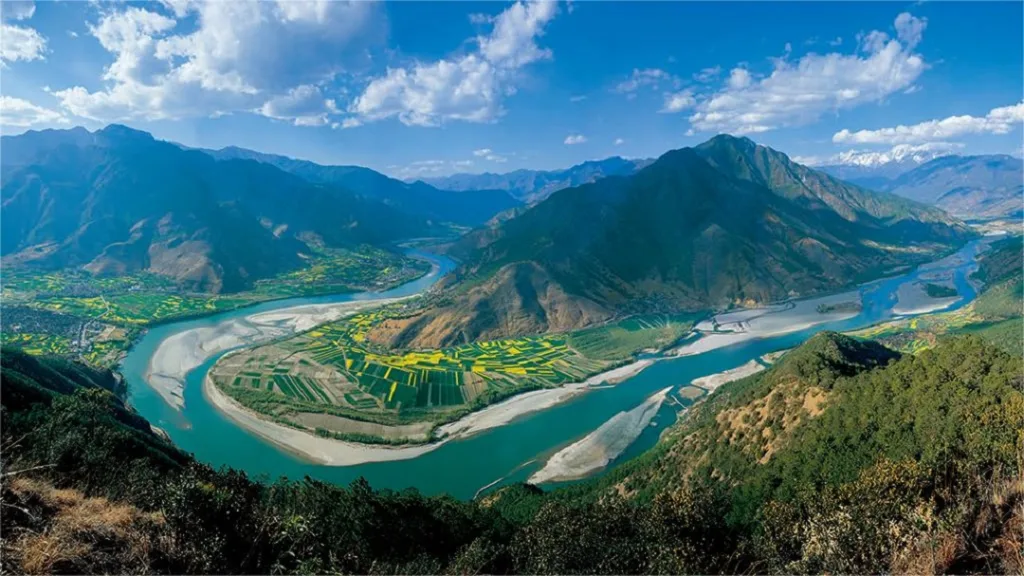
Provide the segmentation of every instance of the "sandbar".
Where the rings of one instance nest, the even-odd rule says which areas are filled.
[[[435,432],[436,437],[465,437],[492,428],[504,425],[521,416],[546,409],[566,401],[592,388],[606,383],[611,384],[619,382],[635,375],[654,363],[655,359],[644,359],[592,376],[583,382],[568,384],[555,388],[537,390],[526,392],[467,415],[459,420],[439,427]]]
[[[620,412],[585,437],[554,454],[541,469],[530,476],[528,483],[539,484],[547,482],[572,480],[585,477],[604,468],[627,449],[640,435],[657,413],[672,387],[670,386],[650,396],[638,406],[628,411]]]
[[[738,367],[718,373],[694,379],[691,383],[691,385],[707,390],[709,394],[713,392],[723,385],[755,374],[764,370],[765,366],[755,360],[751,360],[746,363]]]
[[[749,340],[776,336],[804,330],[821,324],[845,320],[856,317],[860,312],[853,310],[840,310],[822,313],[818,311],[818,307],[834,307],[841,304],[862,302],[860,291],[850,291],[838,294],[789,302],[762,308],[742,310],[719,314],[697,325],[694,329],[703,336],[668,352],[668,356],[686,356],[699,354]]]
[[[897,291],[897,303],[892,309],[893,314],[903,316],[929,313],[947,308],[960,300],[960,296],[941,298],[933,298],[928,295],[924,283],[919,281],[909,281],[900,285]]]
[[[205,376],[203,386],[203,390],[206,398],[216,409],[242,428],[289,452],[322,465],[343,466],[367,463],[411,459],[436,449],[442,445],[444,441],[427,444],[395,447],[371,445],[326,438],[267,420],[250,411],[218,389],[210,377]]]
[[[435,441],[425,444],[402,446],[391,446],[364,444],[317,436],[312,433],[273,422],[249,410],[220,390],[208,375],[204,378],[203,389],[206,398],[216,409],[244,429],[291,453],[320,464],[332,466],[345,466],[376,462],[411,459],[432,451],[451,440],[463,438],[482,431],[504,425],[521,416],[548,408],[576,396],[599,384],[616,382],[636,374],[653,363],[654,359],[644,359],[591,377],[580,383],[569,384],[556,388],[527,392],[472,413],[456,421],[439,427],[435,432]]]
[[[326,304],[305,305],[252,314],[244,317],[230,319],[212,326],[197,327],[174,334],[160,342],[150,359],[144,378],[157,393],[171,406],[179,410],[184,407],[183,391],[186,375],[213,356],[227,350],[261,343],[311,329],[318,325],[339,319],[365,309],[385,305],[402,299],[387,299],[359,300]]]

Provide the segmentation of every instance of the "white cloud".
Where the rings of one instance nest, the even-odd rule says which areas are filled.
[[[496,153],[487,147],[482,149],[474,150],[473,155],[477,157],[481,157],[489,161],[501,163],[506,161],[507,158]]]
[[[905,12],[898,15],[894,23],[898,39],[905,44],[911,47],[916,46],[920,41],[927,22],[924,18],[917,18]]]
[[[836,37],[835,39],[829,42],[830,46],[837,47],[835,46],[840,46],[843,42],[843,41],[842,37]]]
[[[334,102],[325,98],[318,87],[306,84],[289,90],[286,94],[272,98],[266,102],[257,110],[260,114],[275,119],[292,121],[295,126],[322,126],[329,123],[328,112],[338,112]]]
[[[564,145],[572,145],[581,144],[587,142],[587,138],[581,134],[568,135],[564,141]]]
[[[680,79],[662,69],[650,68],[648,69],[634,69],[629,79],[622,82],[615,86],[614,90],[615,92],[628,94],[634,92],[643,87],[650,87],[657,89],[666,84],[674,88],[678,88],[680,84]]]
[[[476,37],[477,50],[464,55],[427,63],[418,62],[406,68],[389,68],[386,74],[371,81],[360,96],[351,103],[349,111],[368,121],[397,117],[405,125],[436,126],[451,120],[478,122],[494,121],[503,114],[502,99],[514,93],[519,70],[530,63],[551,58],[551,51],[537,46],[536,39],[543,34],[544,26],[556,15],[557,3],[546,0],[542,2],[517,2],[493,19],[493,29],[489,35]]]
[[[0,19],[7,21],[13,20],[17,21],[30,19],[35,14],[35,4],[33,1],[11,0],[5,0],[0,3]]]
[[[393,165],[388,167],[393,176],[403,179],[413,179],[421,177],[440,176],[471,168],[475,163],[471,160],[423,160],[415,161],[403,167]]]
[[[0,24],[0,67],[4,67],[7,62],[43,60],[46,50],[47,40],[33,28],[8,24],[5,22]]]
[[[700,131],[726,131],[740,134],[763,132],[781,127],[809,123],[826,113],[878,101],[909,88],[926,68],[923,58],[912,52],[925,27],[925,21],[902,14],[896,18],[897,39],[889,38],[887,34],[876,31],[862,37],[861,52],[850,53],[808,54],[794,63],[784,58],[774,59],[774,70],[766,77],[755,80],[745,68],[734,68],[724,87],[718,92],[698,104],[697,111],[689,118],[693,128]]]
[[[704,68],[693,76],[696,81],[703,83],[711,82],[717,79],[720,75],[722,71],[721,65],[712,67]]]
[[[845,129],[834,134],[832,141],[838,143],[875,144],[897,144],[916,143],[953,138],[970,134],[1004,134],[1020,126],[1024,119],[1024,103],[992,109],[984,118],[967,115],[949,117],[939,120],[932,120],[908,126],[902,125],[874,130],[862,130],[855,132]]]
[[[728,87],[732,89],[743,89],[748,87],[751,82],[751,76],[748,70],[741,68],[735,68],[731,70],[728,80]]]
[[[276,2],[164,0],[172,18],[159,11],[136,7],[105,11],[89,31],[114,58],[103,74],[107,86],[94,92],[78,85],[53,92],[65,109],[77,115],[102,121],[137,118],[156,119],[219,115],[239,111],[275,109],[278,99],[296,96],[291,92],[306,86],[324,86],[364,55],[360,47],[375,41],[381,29],[373,17],[377,8],[366,2],[300,1],[280,0]],[[318,114],[291,118],[299,123],[322,125]],[[181,31],[175,18],[196,22],[191,32]]]
[[[587,99],[587,95],[576,95],[571,97],[570,96],[569,101],[574,103],[583,101]]]
[[[616,138],[614,142],[614,145],[618,146],[624,144],[625,142],[625,140],[621,138]]]
[[[0,95],[0,126],[6,126],[20,128],[25,128],[68,123],[68,119],[60,112],[41,107],[23,99]]]
[[[676,113],[692,107],[696,104],[696,98],[694,97],[693,90],[686,89],[678,92],[666,94],[663,107],[659,112],[668,113]]]
[[[348,129],[357,127],[362,126],[362,121],[357,118],[351,117],[345,119],[339,124],[335,124],[331,126],[335,128],[339,127],[344,129]]]

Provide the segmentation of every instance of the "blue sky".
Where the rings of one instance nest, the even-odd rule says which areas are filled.
[[[217,2],[170,0],[160,3],[2,2],[0,130],[9,135],[31,129],[83,125],[91,129],[118,121],[191,146],[212,147],[235,145],[327,163],[364,165],[401,177],[535,168],[552,169],[606,156],[653,157],[673,148],[695,145],[720,132],[744,134],[808,163],[870,162],[911,155],[925,157],[946,153],[1020,153],[1024,46],[1022,3],[600,2],[547,3],[451,2]]]

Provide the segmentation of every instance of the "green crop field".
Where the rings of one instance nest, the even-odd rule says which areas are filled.
[[[254,302],[252,298],[231,296],[191,296],[166,293],[133,293],[109,296],[47,298],[34,303],[38,307],[50,311],[90,318],[121,325],[143,325],[174,318],[208,313],[232,309]]]
[[[69,338],[54,335],[31,333],[18,333],[2,332],[0,336],[0,345],[17,347],[31,355],[67,355],[71,350],[71,344]]]
[[[142,326],[156,322],[228,310],[272,299],[346,292],[358,290],[381,290],[409,281],[427,272],[430,267],[429,263],[371,246],[364,246],[354,250],[315,248],[308,266],[273,278],[258,281],[251,290],[229,294],[208,294],[183,291],[167,279],[153,274],[143,273],[114,277],[98,277],[81,270],[47,272],[17,267],[4,270],[3,298],[5,303],[17,303],[44,310],[102,321],[123,326]]]
[[[565,336],[551,335],[489,341],[433,350],[386,351],[368,341],[367,334],[377,324],[401,313],[397,308],[381,308],[324,325],[300,335],[225,358],[210,372],[215,382],[251,408],[293,424],[307,413],[330,414],[391,424],[446,421],[466,412],[523,391],[580,381],[611,366],[610,361],[587,358],[570,347]],[[343,423],[337,429],[324,424],[331,432],[352,433]],[[275,408],[268,393],[279,399]]]
[[[695,322],[701,318],[702,314],[683,313],[671,315],[647,315],[628,318],[612,324],[574,332],[568,336],[568,343],[573,349],[590,358],[610,360],[614,361],[629,358],[639,350],[650,349],[659,349],[671,344],[689,332]]]

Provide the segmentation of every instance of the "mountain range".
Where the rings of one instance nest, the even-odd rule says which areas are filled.
[[[868,188],[892,193],[941,208],[958,217],[967,220],[979,220],[997,218],[1020,218],[1024,213],[1024,165],[1020,158],[1006,155],[989,155],[967,156],[948,155],[922,162],[913,159],[868,165],[844,165],[822,166],[821,170],[845,180]]]
[[[232,147],[215,150],[189,149],[122,126],[113,125],[101,130],[50,130],[3,137],[2,252],[5,262],[25,262],[48,268],[79,267],[104,275],[149,270],[196,289],[220,292],[243,289],[255,281],[302,265],[312,243],[331,246],[382,245],[435,232],[440,222],[479,227],[450,248],[463,265],[445,284],[464,293],[459,305],[437,307],[394,338],[425,345],[550,329],[571,329],[633,311],[719,306],[735,302],[763,302],[837,288],[948,249],[969,235],[964,227],[938,210],[889,194],[869,191],[792,162],[783,154],[744,139],[719,136],[699,146],[671,151],[655,161],[614,158],[553,172],[519,171],[504,176],[506,180],[478,183],[512,188],[448,191],[423,182],[405,183],[359,166],[329,166]],[[1012,170],[996,171],[989,165],[939,163],[938,159],[889,183],[887,189],[930,203],[938,199],[919,192],[932,182],[950,182],[959,174],[964,197],[971,195],[963,182],[979,182],[988,169],[987,185],[1011,186]],[[535,205],[526,210],[515,196]],[[914,256],[899,251],[914,244]],[[571,182],[585,183],[551,192]],[[1017,159],[1002,157],[999,167]]]
[[[503,191],[447,192],[422,183],[407,184],[365,168],[350,166],[327,166],[235,148],[212,151],[190,149],[120,125],[112,125],[92,133],[84,129],[32,131],[2,138],[2,255],[6,264],[21,263],[51,269],[82,267],[94,273],[113,275],[145,270],[166,276],[186,287],[209,292],[230,292],[250,287],[253,281],[303,266],[312,245],[347,247],[368,244],[383,246],[402,240],[435,233],[442,222],[472,227],[521,204]]]
[[[240,290],[259,279],[301,266],[312,242],[335,246],[383,244],[429,232],[431,226],[423,218],[337,187],[315,184],[266,164],[248,160],[218,161],[207,154],[155,139],[149,134],[113,124],[93,133],[80,129],[34,133],[3,139],[4,163],[0,211],[2,222],[2,253],[5,263],[26,263],[49,269],[81,267],[98,274],[122,274],[145,270],[170,277],[188,288],[214,292]]]
[[[475,226],[483,223],[496,214],[521,205],[519,201],[503,190],[477,186],[458,190],[438,188],[423,182],[403,182],[364,167],[324,165],[277,155],[267,154],[236,147],[228,147],[216,150],[203,151],[220,160],[245,159],[271,165],[313,183],[339,187],[364,196],[378,200],[411,214],[422,215],[435,222],[449,222],[466,226]]]
[[[584,162],[566,169],[549,171],[527,170],[523,169],[501,174],[490,173],[474,174],[461,173],[449,176],[422,179],[427,183],[442,189],[459,191],[476,190],[504,190],[517,199],[530,204],[540,202],[558,190],[593,182],[604,177],[620,175],[630,175],[652,163],[653,159],[627,159],[619,157],[611,157],[601,160]]]
[[[558,192],[518,216],[466,235],[450,249],[463,264],[448,280],[453,297],[407,322],[403,329],[375,336],[394,345],[431,346],[543,331],[567,331],[629,313],[763,303],[842,288],[949,251],[973,235],[969,228],[940,210],[898,196],[867,190],[792,162],[786,155],[743,138],[720,135],[699,146],[670,151],[632,176],[614,176]]]

